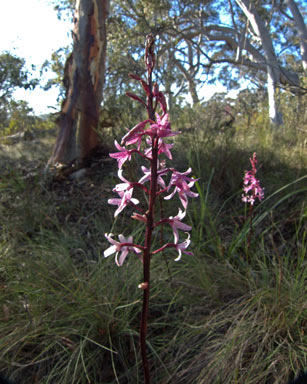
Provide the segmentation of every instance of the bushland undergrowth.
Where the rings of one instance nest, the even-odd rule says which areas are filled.
[[[187,223],[193,226],[191,247],[195,256],[184,255],[179,262],[172,262],[176,255],[170,251],[152,258],[152,282],[148,328],[148,345],[152,383],[230,384],[285,383],[289,376],[307,367],[307,307],[306,228],[307,156],[302,149],[303,138],[291,141],[291,126],[278,134],[257,126],[246,132],[241,126],[231,132],[210,133],[200,121],[184,132],[188,119],[184,114],[173,128],[184,131],[176,144],[177,167],[183,172],[191,164],[195,177],[201,178],[196,185],[200,197],[189,206]],[[23,144],[21,160],[10,155],[9,149],[1,156],[0,245],[0,371],[18,383],[77,383],[143,383],[138,336],[142,292],[137,288],[142,278],[138,259],[129,256],[124,268],[115,268],[113,258],[105,259],[102,253],[108,246],[103,234],[110,231],[114,209],[107,204],[116,175],[116,164],[105,159],[82,180],[52,180],[42,173],[49,153],[46,146],[38,157],[39,145],[27,152],[27,143]],[[255,205],[253,237],[247,249],[249,226],[246,209],[241,200],[243,175],[253,151],[257,152],[260,167],[258,175],[265,190],[265,200]],[[128,227],[136,242],[143,231],[140,225],[121,218],[116,227]],[[165,228],[165,241],[173,234]]]

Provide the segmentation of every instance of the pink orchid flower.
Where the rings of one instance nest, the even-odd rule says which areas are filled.
[[[170,150],[173,146],[175,144],[167,144],[162,141],[162,139],[160,139],[161,141],[161,143],[159,143],[159,147],[158,154],[165,153],[166,156],[171,160],[172,160],[172,155],[170,151]]]
[[[133,187],[132,183],[127,180],[127,179],[123,177],[123,170],[121,169],[118,170],[118,175],[119,179],[123,181],[123,183],[120,183],[116,185],[113,189],[114,192],[118,192],[127,190],[133,188]]]
[[[132,198],[133,188],[131,188],[125,191],[118,191],[120,198],[116,198],[108,199],[108,204],[113,205],[118,205],[118,207],[114,214],[114,218],[115,217],[121,212],[125,209],[124,208],[130,204],[135,205],[139,204],[139,200]]]
[[[156,118],[157,124],[167,130],[171,130],[171,128],[169,120],[169,115],[170,114],[166,113],[161,117],[157,112],[156,114]]]
[[[182,211],[179,207],[179,211],[178,214],[174,217],[170,216],[166,221],[167,222],[171,225],[173,231],[174,237],[174,242],[177,244],[179,240],[179,238],[178,229],[185,231],[189,231],[193,228],[192,227],[186,224],[181,222],[181,220],[185,217],[186,213],[186,211]]]
[[[152,120],[148,119],[139,123],[128,132],[122,139],[121,144],[124,145],[124,144],[129,145],[136,143],[138,144],[138,150],[140,149],[141,141],[142,137],[145,133],[144,129],[147,123],[152,123]]]
[[[158,154],[165,153],[166,156],[171,160],[172,160],[172,155],[170,151],[174,144],[167,144],[160,138],[159,137],[158,148]],[[146,149],[144,153],[148,158],[152,158],[152,150],[151,146],[150,147]],[[151,141],[150,139],[145,141],[148,143],[146,144],[151,145]]]
[[[147,181],[150,181],[151,177],[151,170],[145,167],[146,166],[141,166],[142,172],[143,170],[144,175],[138,182],[138,183],[143,184]],[[166,188],[165,182],[164,181],[161,176],[167,173],[168,171],[167,169],[163,169],[159,171],[158,170],[157,182],[163,189]],[[158,162],[158,166],[159,168],[159,164]]]
[[[107,257],[114,253],[116,253],[115,257],[115,261],[118,266],[122,266],[129,252],[133,252],[138,254],[142,252],[141,250],[133,245],[133,238],[134,237],[130,236],[126,239],[121,233],[118,237],[120,242],[114,240],[112,237],[113,235],[112,233],[108,234],[106,232],[105,236],[110,243],[112,244],[108,249],[104,251],[104,256]],[[119,259],[118,258],[119,251],[121,253]],[[130,245],[126,243],[130,243],[132,245]]]
[[[190,178],[186,176],[192,172],[192,168],[188,168],[188,170],[182,173],[179,172],[175,170],[174,169],[168,188],[169,191],[172,186],[174,186],[174,189],[172,193],[164,198],[164,199],[168,200],[172,198],[175,194],[177,192],[178,192],[179,198],[185,210],[187,209],[188,201],[187,195],[188,196],[192,198],[199,196],[197,195],[199,194],[191,191],[190,190],[190,189],[198,179],[196,179]]]
[[[178,257],[173,261],[177,261],[181,259],[182,253],[182,252],[190,256],[191,256],[195,255],[191,252],[185,250],[189,247],[191,241],[190,240],[190,236],[189,233],[187,239],[183,242],[179,244],[176,244],[175,247],[176,248],[178,252]]]
[[[109,156],[117,160],[119,169],[121,169],[123,164],[128,160],[130,161],[131,159],[131,154],[135,151],[133,150],[128,150],[124,147],[122,147],[115,139],[114,143],[116,147],[120,152],[112,153],[109,154]]]
[[[179,132],[172,132],[171,129],[169,120],[169,116],[166,112],[162,119],[158,114],[156,114],[156,118],[157,122],[150,125],[150,128],[145,131],[145,134],[150,136],[151,137],[158,137],[158,138],[175,136],[181,133]]]

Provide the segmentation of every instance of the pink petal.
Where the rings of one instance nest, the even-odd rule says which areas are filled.
[[[164,197],[165,200],[169,200],[175,195],[176,191],[176,189],[174,189],[174,191],[169,195]]]
[[[104,252],[104,257],[108,257],[109,256],[117,251],[116,248],[116,247],[117,246],[113,245],[111,246],[106,250]]]
[[[117,253],[116,256],[115,261],[118,266],[122,266],[124,262],[126,257],[127,257],[128,253],[129,252],[127,247],[123,247],[121,251],[121,252],[119,260],[118,260],[117,256],[119,255]]]

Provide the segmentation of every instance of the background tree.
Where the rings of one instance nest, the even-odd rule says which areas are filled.
[[[74,17],[73,44],[73,52],[68,56],[64,70],[64,84],[66,92],[65,99],[62,104],[60,115],[58,120],[59,132],[49,164],[57,162],[68,163],[75,160],[82,162],[83,160],[98,143],[98,135],[96,130],[98,126],[100,105],[102,100],[102,92],[105,76],[106,44],[106,23],[108,14],[109,4],[108,0],[101,1],[97,0],[77,0]]]
[[[45,73],[51,70],[54,74],[54,76],[50,78],[50,76],[47,80],[42,86],[44,90],[48,90],[53,87],[58,87],[59,93],[57,101],[63,101],[65,97],[65,86],[63,81],[65,64],[68,57],[72,50],[72,46],[65,46],[67,47],[62,47],[57,50],[51,54],[51,58],[43,63],[40,73],[42,77],[44,73]]]
[[[145,34],[151,33],[155,35],[158,49],[157,66],[157,78],[164,84],[167,95],[175,101],[176,96],[180,95],[189,94],[193,103],[199,102],[198,85],[205,81],[201,77],[203,66],[199,48],[190,38],[183,35],[181,31],[196,30],[200,36],[200,25],[209,21],[213,22],[217,14],[209,1],[166,1],[156,0],[152,1],[140,0],[113,0],[111,8],[110,25],[108,37],[109,41],[109,52],[108,57],[109,69],[108,86],[127,88],[127,75],[135,67],[141,74],[144,66],[139,62],[140,58],[139,46],[143,43]],[[196,41],[201,37],[197,36]]]
[[[285,28],[285,17],[283,12],[277,12],[273,2],[251,2],[247,0],[237,0],[234,2],[228,1],[229,13],[231,16],[229,26],[225,27],[213,28],[214,34],[210,36],[211,32],[207,35],[209,39],[224,40],[227,46],[223,53],[229,52],[228,58],[224,56],[225,62],[231,64],[235,67],[240,68],[240,75],[249,79],[249,81],[255,82],[255,79],[268,89],[269,115],[272,123],[278,125],[282,124],[282,117],[281,112],[278,107],[278,99],[275,90],[286,87],[295,93],[300,92],[300,80],[301,74],[297,67],[292,65],[289,59],[289,52],[295,62],[300,61],[298,46],[289,37],[295,34],[295,26],[292,25]],[[219,30],[218,34],[215,33]]]
[[[105,107],[113,109],[115,100],[124,100],[119,96],[136,86],[129,81],[128,74],[132,72],[143,73],[143,66],[140,51],[145,35],[152,32],[157,38],[158,53],[157,64],[157,80],[165,85],[165,93],[168,97],[171,113],[173,105],[183,97],[189,95],[193,105],[201,101],[201,88],[208,83],[221,83],[229,89],[244,87],[266,89],[268,94],[269,113],[270,121],[278,126],[282,123],[282,113],[279,107],[280,91],[286,89],[297,95],[303,92],[304,74],[302,70],[304,65],[304,39],[306,28],[304,21],[304,14],[301,1],[277,1],[251,2],[247,0],[228,0],[227,2],[219,0],[194,1],[190,0],[181,1],[172,0],[114,0],[111,4],[108,32],[108,61],[106,74]],[[74,4],[74,0],[56,1],[63,5],[57,7],[62,10],[64,3],[69,8]]]
[[[258,39],[260,43],[260,47],[263,52],[264,59],[263,63],[265,63],[267,72],[267,83],[269,106],[269,115],[273,124],[279,125],[283,124],[282,116],[276,104],[276,88],[283,82],[292,86],[299,86],[298,76],[294,73],[291,73],[282,68],[277,59],[270,32],[264,21],[260,16],[256,8],[249,0],[236,0],[237,3],[246,17],[250,28],[249,28],[251,35]]]
[[[113,0],[112,20],[117,20],[115,33],[111,25],[110,44],[112,48],[111,57],[119,57],[119,52],[124,52],[125,60],[113,59],[110,63],[114,80],[118,79],[118,64],[125,71],[131,71],[130,67],[137,64],[138,54],[139,37],[151,32],[158,35],[159,52],[164,64],[159,69],[169,68],[160,76],[164,76],[163,83],[170,89],[190,94],[193,104],[199,102],[199,89],[207,82],[221,82],[229,88],[239,87],[243,80],[255,86],[265,87],[268,91],[269,113],[272,122],[277,125],[282,124],[282,114],[278,107],[278,89],[286,87],[296,93],[300,92],[300,79],[302,75],[296,64],[304,59],[300,56],[300,46],[303,53],[302,43],[304,39],[300,38],[300,45],[295,37],[297,25],[301,31],[300,36],[304,36],[304,21],[299,9],[300,4],[290,3],[296,5],[296,11],[301,22],[296,25],[287,11],[287,4],[282,3],[278,9],[272,1],[258,2],[251,2],[247,0],[227,1],[214,0],[204,1],[177,1]],[[125,37],[130,41],[129,47],[117,49]],[[169,96],[173,92],[168,91]],[[119,34],[122,38],[118,39]]]
[[[18,88],[33,89],[37,85],[38,81],[37,79],[31,79],[31,75],[25,66],[25,60],[12,54],[8,52],[4,52],[0,54],[0,126],[2,126],[8,122],[10,106],[12,99],[13,92]]]

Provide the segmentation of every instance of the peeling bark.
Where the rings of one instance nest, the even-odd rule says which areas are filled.
[[[81,162],[90,152],[94,148],[98,145],[98,135],[96,131],[99,119],[99,112],[102,99],[102,93],[105,77],[106,41],[106,23],[109,7],[109,0],[77,0],[74,18],[73,43],[73,52],[68,58],[65,66],[64,81],[64,85],[66,89],[66,97],[62,104],[60,115],[58,119],[59,133],[54,147],[53,152],[48,164],[53,164],[57,162],[64,163],[69,163],[73,161]]]

